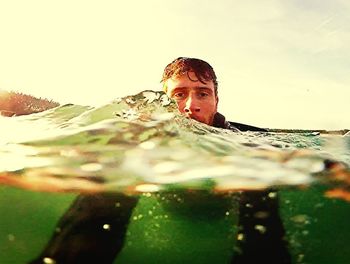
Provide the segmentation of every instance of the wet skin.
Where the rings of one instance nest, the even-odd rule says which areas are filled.
[[[214,116],[217,111],[217,107],[218,99],[215,93],[214,84],[212,80],[202,83],[204,82],[199,81],[195,74],[192,72],[187,72],[189,73],[177,77],[168,79],[164,84],[165,89],[168,96],[173,99],[177,102],[179,111],[188,117],[208,125],[212,125]]]

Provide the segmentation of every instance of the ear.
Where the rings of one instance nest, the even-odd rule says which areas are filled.
[[[219,99],[220,98],[216,95],[215,94],[216,104],[216,110],[217,110]]]

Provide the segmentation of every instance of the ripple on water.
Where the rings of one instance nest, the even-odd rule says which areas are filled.
[[[175,103],[162,92],[144,91],[136,95],[124,97],[99,107],[85,107],[73,105],[58,107],[42,113],[18,118],[0,118],[1,126],[9,128],[1,131],[0,172],[0,183],[47,191],[67,191],[90,192],[119,191],[119,192],[152,193],[172,188],[189,189],[209,189],[215,191],[223,191],[266,188],[272,186],[293,186],[308,185],[325,176],[332,180],[341,181],[346,185],[350,185],[349,175],[350,143],[349,137],[325,137],[319,134],[293,133],[261,133],[255,132],[236,133],[226,130],[211,127],[186,118],[179,114]],[[328,160],[343,164],[342,168],[336,170],[326,166]],[[26,133],[11,133],[8,131],[34,131],[30,135]]]

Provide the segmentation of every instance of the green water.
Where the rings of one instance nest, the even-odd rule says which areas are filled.
[[[350,259],[350,253],[348,243],[350,239],[350,229],[348,220],[350,215],[349,204],[345,201],[326,198],[323,194],[325,187],[316,186],[304,191],[280,191],[280,197],[281,201],[280,206],[281,215],[282,215],[293,259],[293,263],[347,263]]]
[[[26,263],[38,255],[48,241],[50,237],[55,230],[57,222],[61,216],[67,209],[76,195],[74,194],[64,194],[36,192],[3,186],[0,186],[0,209],[1,213],[0,222],[0,263]]]
[[[240,243],[245,241],[246,236],[239,221],[244,207],[249,208],[256,205],[242,203],[241,196],[247,191],[263,192],[267,189],[274,189],[262,203],[273,207],[254,212],[257,219],[264,219],[276,209],[285,230],[284,240],[293,263],[348,263],[350,259],[350,228],[348,224],[350,206],[344,195],[337,199],[325,197],[327,192],[336,188],[346,192],[349,188],[350,137],[316,135],[308,133],[236,133],[207,126],[180,116],[176,111],[176,106],[161,93],[145,91],[137,95],[120,99],[99,108],[71,105],[64,106],[31,116],[0,119],[1,126],[9,128],[1,132],[0,172],[0,264],[27,263],[39,257],[47,248],[79,252],[80,247],[92,246],[87,252],[99,247],[115,247],[121,249],[109,263],[229,263],[242,253]],[[274,227],[256,224],[251,228],[263,236],[274,231]],[[50,257],[42,256],[42,263],[61,263]],[[274,254],[274,246],[260,244],[255,247],[261,247]],[[341,167],[339,171],[325,165],[330,161]],[[103,236],[109,241],[106,245],[98,244]],[[28,131],[28,133],[13,133],[13,131]]]
[[[237,201],[234,195],[223,196],[218,197],[207,195],[200,197],[174,193],[165,195],[144,193],[132,214],[124,247],[114,263],[179,263],[183,262],[200,263],[227,263],[234,253],[237,234]],[[323,196],[324,187],[317,186],[304,190],[279,190],[280,202],[280,214],[287,232],[287,239],[289,243],[289,249],[294,263],[347,263],[350,258],[349,244],[350,240],[350,229],[349,225],[350,207],[348,203],[340,200],[328,199]],[[76,195],[35,192],[3,186],[0,190],[0,209],[1,213],[0,224],[0,263],[27,263],[39,255],[55,231],[57,222],[72,202]]]

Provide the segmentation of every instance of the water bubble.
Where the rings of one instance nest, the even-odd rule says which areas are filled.
[[[53,259],[48,257],[44,257],[46,258],[43,258],[43,263],[48,264],[54,264],[57,262]]]
[[[315,206],[315,208],[320,208],[324,207],[324,204],[322,203],[317,203]]]
[[[15,236],[13,234],[9,234],[8,236],[8,240],[12,242],[13,241],[15,240]]]
[[[143,215],[141,214],[138,215],[133,217],[133,221],[134,219],[135,221],[140,219],[143,218]]]
[[[295,216],[294,216],[290,219],[294,222],[300,224],[307,224],[309,223],[308,216],[306,215],[297,215]]]
[[[308,235],[309,233],[309,231],[307,230],[305,230],[303,231],[302,232],[303,235]]]
[[[269,217],[269,213],[266,211],[259,211],[255,213],[254,216],[256,218],[263,219]]]
[[[277,192],[269,192],[268,197],[272,199],[277,197]]]
[[[256,225],[255,224],[254,229],[258,231],[262,234],[264,234],[266,231],[266,227],[262,225]]]
[[[103,227],[104,230],[108,230],[108,232],[111,228],[112,227],[108,224],[104,224]]]
[[[238,233],[237,238],[237,240],[242,241],[244,238],[244,234],[242,233]]]
[[[297,262],[302,262],[305,256],[304,254],[299,254],[297,257]]]
[[[230,214],[228,211],[224,214],[227,216]]]

